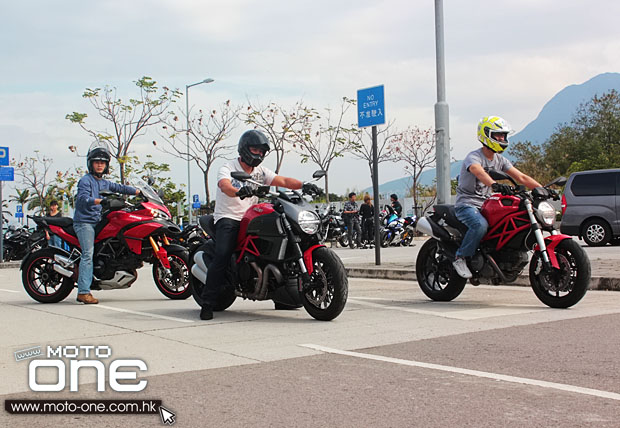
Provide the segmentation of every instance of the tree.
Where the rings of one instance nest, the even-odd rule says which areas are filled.
[[[419,202],[419,178],[423,171],[435,163],[435,134],[431,128],[423,130],[416,127],[410,128],[396,135],[389,146],[390,158],[395,161],[404,163],[406,173],[412,178],[411,192],[414,202],[415,207],[420,206]]]
[[[536,146],[528,142],[512,144],[508,152],[516,158],[515,166],[519,169],[535,178],[541,182],[547,182],[560,175],[568,176],[572,172],[595,169],[617,168],[620,163],[620,100],[620,95],[616,90],[612,90],[600,96],[595,96],[589,101],[581,105],[575,113],[570,123],[560,125],[547,141],[540,146]]]
[[[371,179],[373,178],[373,156],[372,137],[370,127],[356,132],[357,138],[353,141],[352,154],[359,159],[365,160],[369,168]],[[388,148],[396,136],[396,133],[394,129],[394,121],[390,121],[386,127],[378,128],[377,135],[377,162],[380,163],[391,160],[391,156],[388,150]]]
[[[52,159],[42,155],[39,151],[35,150],[35,157],[26,157],[22,160],[18,160],[12,159],[11,164],[15,169],[15,175],[21,178],[21,182],[30,193],[32,195],[28,202],[27,209],[34,209],[38,208],[42,213],[46,206],[46,198],[49,194],[50,190],[50,177],[48,177],[52,163]]]
[[[111,123],[113,128],[112,132],[105,130],[98,131],[88,127],[85,122],[88,114],[75,112],[67,114],[65,118],[78,125],[96,140],[105,140],[111,145],[113,157],[119,162],[121,183],[125,183],[125,165],[131,144],[136,138],[145,134],[147,127],[158,124],[162,121],[162,117],[173,103],[180,97],[181,93],[177,90],[171,90],[165,86],[160,89],[156,86],[156,82],[149,77],[145,76],[134,82],[139,89],[139,95],[137,99],[131,98],[125,104],[121,98],[117,98],[116,89],[105,86],[103,90],[99,88],[92,89],[87,88],[81,97],[88,99],[100,116]]]
[[[242,114],[244,122],[252,125],[257,129],[265,133],[273,145],[272,151],[276,153],[276,165],[275,174],[279,173],[285,153],[290,147],[294,141],[297,133],[308,128],[310,122],[318,114],[314,109],[307,107],[300,101],[295,104],[289,111],[272,102],[265,106],[254,104],[248,100],[248,104],[247,111]]]
[[[237,125],[238,116],[241,108],[232,106],[230,100],[224,102],[219,110],[212,110],[205,113],[201,109],[195,116],[190,115],[190,125],[188,130],[185,124],[180,123],[178,116],[170,115],[165,122],[160,133],[166,144],[158,146],[155,140],[152,144],[156,146],[162,151],[182,159],[191,159],[202,172],[207,205],[210,201],[209,182],[209,172],[215,160],[229,154],[233,146],[225,143]],[[184,140],[189,134],[190,145],[188,153],[186,140]]]
[[[328,173],[333,160],[338,157],[342,157],[344,153],[352,149],[352,141],[355,137],[356,129],[354,123],[348,127],[343,126],[345,116],[351,107],[355,106],[355,101],[343,96],[339,111],[334,116],[331,108],[326,108],[326,117],[322,118],[317,115],[312,119],[307,120],[304,128],[292,131],[293,135],[293,149],[302,157],[302,164],[311,161],[326,172],[325,179],[325,193],[329,204],[329,188]]]

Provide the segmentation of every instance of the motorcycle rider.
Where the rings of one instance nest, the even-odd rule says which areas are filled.
[[[102,205],[106,205],[105,200],[100,196],[100,192],[104,190],[130,195],[138,195],[140,191],[132,187],[119,184],[104,179],[103,175],[108,174],[111,155],[106,143],[102,141],[96,141],[91,145],[87,154],[87,163],[88,173],[79,180],[76,201],[75,211],[73,219],[73,226],[81,248],[81,257],[79,268],[77,302],[85,304],[97,304],[98,300],[91,295],[91,286],[93,278],[93,257],[96,226],[101,220]]]
[[[402,216],[402,206],[400,202],[399,203],[397,194],[392,194],[390,195],[391,201],[391,205],[394,210],[399,218]]]
[[[468,227],[456,255],[453,265],[458,275],[464,278],[471,278],[472,274],[467,265],[467,259],[474,255],[477,248],[488,228],[488,222],[481,214],[480,209],[487,198],[494,192],[502,192],[507,190],[507,185],[495,182],[484,169],[489,168],[505,172],[516,181],[523,184],[531,189],[541,186],[537,181],[515,168],[510,161],[500,154],[508,147],[508,135],[514,131],[505,120],[498,116],[485,116],[478,123],[477,135],[482,147],[469,153],[464,159],[458,179],[457,195],[455,206],[456,217]]]
[[[225,280],[225,274],[236,246],[240,222],[247,209],[258,202],[258,198],[252,195],[253,185],[242,183],[231,176],[232,171],[243,171],[251,175],[253,180],[262,184],[308,191],[318,191],[317,186],[311,183],[303,183],[299,180],[287,177],[279,176],[264,166],[260,166],[270,148],[269,141],[263,133],[257,130],[248,130],[240,138],[238,145],[238,151],[239,157],[221,167],[218,172],[216,198],[214,217],[215,223],[215,256],[208,268],[207,279],[202,291],[202,305],[200,316],[201,320],[209,320],[213,318],[213,308],[220,293]]]
[[[358,212],[359,213],[356,201],[356,193],[352,191],[349,195],[349,200],[344,204],[342,217],[347,227],[347,233],[348,235],[350,248],[355,248],[356,243],[358,248],[362,248],[361,237],[361,231]],[[353,238],[353,232],[354,228],[356,233],[356,242],[354,245]]]

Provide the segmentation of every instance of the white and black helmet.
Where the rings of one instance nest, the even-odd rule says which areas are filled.
[[[103,161],[107,163],[105,169],[101,175],[105,174],[109,174],[109,166],[111,158],[111,154],[109,149],[107,143],[103,141],[94,141],[91,145],[88,151],[87,156],[87,162],[88,172],[93,175],[99,175],[94,172],[93,163],[95,161]]]
[[[242,161],[246,164],[252,167],[256,167],[263,161],[265,156],[270,149],[269,141],[263,133],[257,130],[248,130],[240,138],[238,145],[238,152]],[[264,153],[262,154],[255,154],[250,151],[250,147],[257,147],[263,149]]]

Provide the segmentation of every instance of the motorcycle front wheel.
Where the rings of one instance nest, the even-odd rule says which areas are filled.
[[[573,306],[583,298],[587,291],[591,275],[591,267],[587,255],[578,243],[570,239],[565,239],[556,246],[555,253],[560,269],[553,268],[549,271],[545,271],[540,251],[535,252],[530,263],[529,275],[532,288],[537,297],[546,305],[553,308],[567,308]]]
[[[30,254],[24,264],[22,272],[22,283],[28,295],[35,300],[42,303],[56,303],[62,301],[70,294],[74,287],[75,282],[70,278],[62,275],[54,270],[55,261],[53,256],[59,251],[52,248],[46,248]]]
[[[430,238],[424,244],[419,251],[415,266],[416,276],[419,286],[424,294],[431,299],[435,301],[451,301],[460,295],[464,288],[467,280],[459,276],[454,269],[451,259],[442,251],[437,240]]]
[[[168,252],[168,260],[170,264],[170,270],[168,271],[162,266],[161,262],[157,261],[153,264],[152,272],[154,281],[158,290],[165,296],[171,299],[178,300],[187,299],[192,293],[189,282],[189,257],[187,251],[175,251]]]
[[[303,305],[306,310],[313,318],[323,321],[329,321],[335,319],[343,310],[347,301],[348,291],[348,281],[345,268],[340,259],[331,249],[324,247],[319,247],[312,254],[313,271],[310,275],[310,282],[304,284],[303,299]]]

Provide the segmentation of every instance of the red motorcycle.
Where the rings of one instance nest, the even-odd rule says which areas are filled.
[[[586,253],[570,236],[559,234],[555,226],[555,210],[547,199],[559,200],[559,194],[549,187],[555,185],[563,186],[567,180],[563,177],[557,178],[543,188],[537,188],[529,192],[523,186],[519,186],[505,173],[489,169],[488,174],[495,180],[509,179],[513,184],[504,194],[495,194],[485,201],[481,209],[482,215],[487,219],[489,226],[488,230],[475,254],[468,263],[473,276],[470,281],[474,285],[479,285],[481,280],[488,280],[494,284],[509,283],[515,281],[528,262],[530,283],[536,296],[545,304],[554,308],[567,308],[581,300],[587,291],[590,281],[591,267]],[[453,205],[435,205],[432,213],[420,219],[417,224],[417,230],[432,237],[421,247],[416,262],[416,276],[421,289],[430,299],[438,301],[451,301],[462,292],[467,280],[458,275],[452,265],[456,252],[467,229],[456,217]],[[544,236],[542,231],[548,232],[550,236]]]
[[[135,178],[131,184],[142,192],[137,205],[127,202],[108,190],[100,194],[104,197],[102,220],[96,227],[95,245],[94,249],[92,290],[122,289],[130,287],[137,278],[137,271],[145,262],[153,264],[152,272],[155,283],[159,291],[170,299],[187,299],[191,294],[189,283],[188,252],[186,248],[169,242],[168,237],[179,234],[181,230],[171,220],[171,215],[158,194],[144,181]],[[70,251],[55,247],[48,247],[34,252],[24,259],[21,265],[23,287],[34,300],[44,303],[56,303],[66,298],[76,285],[81,254],[79,243],[73,227],[73,219],[66,217],[40,217],[31,217],[38,226],[58,236],[69,245]]]
[[[326,321],[336,318],[344,309],[348,293],[348,282],[345,268],[338,256],[330,249],[321,244],[321,221],[319,216],[298,191],[287,192],[283,191],[269,192],[269,186],[263,186],[250,179],[250,175],[244,172],[232,172],[234,179],[254,185],[253,194],[260,197],[269,197],[271,202],[256,204],[249,208],[241,220],[236,250],[231,259],[225,286],[213,310],[224,311],[239,297],[252,300],[273,300],[278,308],[285,309],[303,307],[315,319]],[[208,269],[215,253],[213,216],[200,217],[200,225],[212,238],[193,252],[190,258],[192,264],[190,280],[194,298],[202,306],[202,289],[206,281]],[[318,171],[312,176],[317,179],[325,175],[325,171]]]

